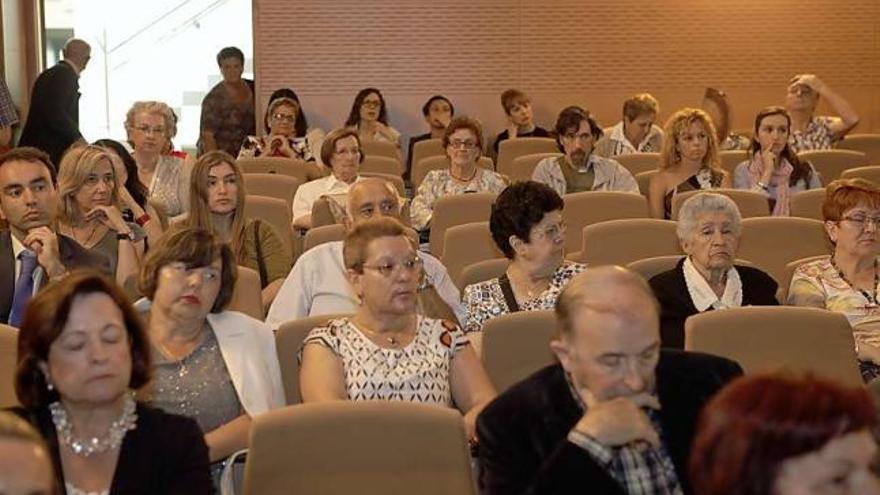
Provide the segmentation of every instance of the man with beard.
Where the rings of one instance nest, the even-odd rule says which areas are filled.
[[[546,367],[508,390],[485,408],[477,419],[482,493],[489,495],[520,494],[686,495],[691,493],[687,475],[687,460],[698,414],[704,403],[728,381],[743,373],[734,361],[702,354],[660,349],[658,305],[645,281],[633,272],[613,265],[585,270],[570,281],[557,300],[558,337],[549,344],[560,363]]]
[[[570,106],[560,112],[555,126],[557,145],[564,155],[560,157],[550,157],[539,162],[532,175],[533,180],[547,184],[561,195],[585,191],[617,191],[639,193],[638,185],[631,173],[617,162],[611,159],[600,157],[593,152],[595,142],[602,136],[602,130],[586,110],[576,106]]]

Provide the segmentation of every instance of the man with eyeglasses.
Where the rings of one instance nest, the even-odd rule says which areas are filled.
[[[18,145],[34,147],[48,153],[53,164],[59,164],[64,151],[75,142],[86,142],[79,131],[79,76],[89,62],[91,49],[88,43],[80,39],[72,38],[66,42],[62,51],[63,59],[54,66],[42,72],[35,82],[31,94],[28,116]]]
[[[829,149],[859,123],[859,115],[846,99],[833,90],[830,86],[813,74],[800,74],[793,77],[789,82],[785,104],[791,118],[789,141],[791,148],[798,153],[803,151]],[[838,113],[840,117],[822,116],[815,116],[815,112],[820,96],[824,96],[833,109]]]
[[[532,175],[533,180],[549,185],[560,195],[577,192],[590,191],[615,191],[639,193],[638,185],[631,173],[617,162],[611,159],[601,157],[593,153],[594,143],[602,134],[602,130],[583,108],[571,105],[560,112],[556,124],[557,145],[564,155],[560,157],[550,157],[539,162]]]
[[[290,320],[316,315],[355,312],[359,302],[348,280],[343,258],[343,240],[320,244],[309,250],[300,257],[279,290],[266,318],[266,323],[275,328]],[[423,268],[423,278],[419,293],[419,306],[427,316],[463,321],[464,314],[460,302],[460,294],[441,262],[428,253],[419,253]],[[382,216],[400,219],[401,201],[393,185],[384,180],[376,178],[365,178],[350,187],[347,204],[347,216],[344,223],[347,232],[362,221]]]

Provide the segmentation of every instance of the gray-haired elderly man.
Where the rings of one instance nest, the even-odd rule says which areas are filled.
[[[316,246],[301,256],[282,285],[267,315],[266,323],[275,328],[288,321],[309,316],[339,313],[353,313],[358,305],[358,300],[348,281],[342,253],[343,241],[334,241]],[[401,204],[394,186],[382,179],[366,178],[352,185],[348,195],[347,216],[345,223],[347,229],[366,219],[384,216],[400,218]],[[464,316],[460,301],[460,294],[441,262],[427,253],[418,253],[423,261],[425,280],[418,296],[422,307],[440,308],[440,312],[429,316],[436,317],[453,314],[458,321],[462,321]]]

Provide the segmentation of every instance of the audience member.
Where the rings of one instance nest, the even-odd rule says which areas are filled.
[[[232,155],[236,154],[247,136],[255,134],[255,90],[253,81],[242,78],[244,66],[244,53],[236,47],[225,47],[217,55],[217,62],[223,78],[208,93],[202,102],[200,129],[200,138],[198,144],[199,154],[214,150],[222,150]]]
[[[877,297],[880,286],[880,271],[877,258],[880,253],[880,240],[878,234],[880,223],[880,190],[872,183],[861,179],[836,180],[827,186],[822,211],[826,231],[833,246],[833,254],[798,266],[794,272],[788,295],[788,304],[800,306],[812,306],[844,314],[852,325],[862,377],[867,382],[880,377],[880,302]]]
[[[423,231],[429,230],[433,214],[434,204],[440,197],[478,192],[487,192],[498,193],[506,186],[505,179],[498,173],[478,166],[477,162],[481,154],[482,132],[480,124],[476,120],[466,117],[455,117],[443,133],[442,143],[449,161],[448,169],[430,171],[419,186],[411,205],[411,224],[416,230]]]
[[[638,185],[631,173],[616,161],[598,156],[594,151],[594,144],[598,138],[602,136],[602,130],[583,108],[571,106],[561,110],[557,120],[555,130],[557,145],[564,156],[545,158],[537,165],[532,175],[533,180],[549,185],[560,195],[586,191],[619,191],[639,193]]]
[[[788,216],[790,212],[790,196],[800,191],[822,187],[819,176],[810,163],[799,160],[789,143],[790,126],[791,121],[787,111],[783,107],[773,106],[762,109],[757,115],[755,121],[754,136],[751,141],[750,159],[739,164],[734,171],[734,188],[747,189],[759,192],[768,196],[771,211],[773,216]]]
[[[609,134],[596,143],[596,153],[604,157],[612,157],[624,154],[654,152],[659,152],[662,147],[664,136],[663,130],[654,123],[660,111],[658,102],[650,93],[640,93],[624,101],[621,121],[611,128]]]
[[[877,426],[877,409],[865,388],[849,387],[811,376],[757,375],[737,379],[711,400],[701,414],[689,464],[689,472],[695,495],[879,495],[880,491],[872,466],[878,448],[872,432]]]
[[[12,146],[14,134],[14,126],[19,123],[19,116],[7,85],[5,79],[0,76],[0,152],[8,151]]]
[[[562,216],[563,200],[553,189],[544,184],[532,181],[514,182],[501,192],[492,207],[489,224],[493,239],[500,250],[511,261],[503,276],[465,287],[463,298],[466,314],[464,330],[468,332],[480,332],[487,321],[500,315],[520,311],[545,310],[553,308],[561,291],[572,278],[585,269],[586,265],[565,261],[564,254],[566,227]]]
[[[475,418],[482,408],[496,393],[467,337],[453,322],[425,317],[416,313],[417,295],[423,261],[418,255],[402,224],[390,217],[365,220],[351,230],[344,241],[343,255],[350,282],[361,302],[353,317],[336,319],[311,331],[303,344],[300,378],[302,396],[305,403],[336,400],[378,400],[419,402],[457,408],[463,412],[469,436],[472,440]]]
[[[791,130],[789,142],[794,152],[798,153],[803,151],[829,149],[855,127],[859,121],[859,115],[846,99],[837,93],[823,81],[813,74],[800,74],[793,77],[789,83],[785,106],[791,116]],[[815,116],[815,112],[820,96],[824,96],[840,117]]]
[[[706,311],[753,305],[778,305],[776,298],[777,283],[766,273],[756,268],[734,264],[739,243],[741,215],[736,205],[728,196],[711,193],[699,193],[684,202],[679,212],[677,223],[677,233],[682,249],[688,255],[676,264],[674,269],[655,275],[649,282],[660,305],[661,312],[660,327],[662,346],[681,349],[684,345],[684,323],[688,317]]]
[[[552,493],[557,494],[598,493],[607,495],[641,493],[690,493],[686,466],[697,415],[702,406],[725,382],[743,372],[735,362],[708,355],[660,349],[659,310],[647,284],[639,276],[619,267],[608,266],[588,269],[574,278],[562,292],[555,306],[560,334],[550,345],[560,362],[544,368],[508,390],[486,407],[476,423],[480,445],[480,484],[484,494]]]
[[[125,222],[122,213],[122,203],[118,191],[121,185],[117,180],[110,153],[101,147],[90,145],[71,148],[63,157],[58,176],[58,193],[60,201],[58,221],[59,232],[73,239],[83,248],[100,254],[109,260],[111,272],[120,286],[138,273],[144,250],[144,230],[134,222]]]
[[[149,305],[148,332],[154,364],[154,376],[143,396],[154,406],[167,411],[192,417],[199,423],[212,462],[221,461],[247,445],[252,418],[271,409],[283,406],[285,402],[272,330],[258,320],[226,308],[232,298],[237,272],[232,250],[205,228],[177,228],[169,231],[155,248],[150,251],[140,277],[140,290],[148,300],[138,302],[139,310]],[[216,476],[221,466],[218,462],[214,467]]]
[[[410,138],[408,149],[406,168],[404,174],[404,179],[409,180],[412,167],[412,162],[414,146],[417,142],[432,139],[441,139],[455,112],[452,102],[444,96],[440,95],[434,95],[423,105],[422,112],[426,122],[429,127],[429,132],[424,134],[418,135]]]
[[[507,128],[496,136],[492,146],[493,156],[497,158],[500,142],[502,141],[519,137],[551,137],[548,131],[536,125],[533,120],[533,114],[531,100],[524,92],[514,89],[508,89],[501,94],[501,103],[507,119]]]
[[[315,315],[355,312],[359,304],[358,298],[348,279],[343,257],[343,241],[336,241],[318,245],[300,256],[284,282],[268,312],[266,323],[275,328],[288,321]],[[427,253],[419,253],[423,269],[418,295],[419,306],[424,315],[434,318],[449,318],[452,314],[457,321],[464,321],[459,291],[450,279],[446,269],[439,260]],[[400,218],[401,202],[393,185],[379,178],[366,178],[352,186],[348,196],[347,215],[344,224],[347,231],[351,231],[356,225],[372,218],[385,217]]]
[[[256,270],[260,277],[264,307],[268,307],[292,265],[290,256],[278,235],[270,224],[259,219],[247,219],[244,215],[245,189],[242,173],[232,156],[222,151],[213,151],[202,155],[194,165],[190,187],[190,215],[184,223],[188,226],[208,229],[223,242],[230,246],[235,263]]]
[[[109,261],[99,254],[90,252],[77,244],[73,239],[57,233],[54,229],[58,208],[55,169],[46,154],[34,148],[15,148],[0,156],[0,210],[9,227],[0,231],[0,321],[16,327],[20,326],[26,305],[36,291],[48,281],[62,278],[71,269],[77,267],[93,267],[110,274]]]
[[[719,151],[736,150],[745,150],[749,149],[751,145],[751,141],[748,136],[736,133],[731,131],[732,113],[732,109],[727,95],[724,91],[711,87],[707,87],[700,108],[709,115],[716,129],[716,138],[718,145]]]
[[[137,165],[138,179],[149,190],[149,200],[173,220],[182,219],[189,206],[189,181],[190,167],[179,154],[166,152],[171,149],[171,138],[175,136],[177,131],[175,114],[165,103],[154,101],[137,101],[127,113],[125,124],[129,142],[134,150],[132,155]]]
[[[299,99],[295,92],[287,88],[277,90],[271,95],[264,117],[264,122],[267,136],[248,136],[243,143],[238,154],[238,158],[247,157],[272,156],[293,158],[305,161],[314,161],[320,157],[321,144],[324,137],[323,130],[316,128],[310,129]]]
[[[12,413],[3,411],[0,415],[0,493],[7,495],[55,495],[58,491],[54,484],[55,476],[48,448],[38,432],[24,420]]]
[[[356,96],[345,124],[346,128],[356,131],[361,142],[372,141],[388,142],[397,146],[398,152],[401,145],[400,140],[401,134],[389,124],[385,99],[379,90],[375,88],[364,88]]]
[[[30,304],[19,336],[18,363],[15,384],[17,396],[24,408],[15,409],[16,413],[30,421],[41,433],[53,458],[56,481],[62,493],[75,494],[114,493],[167,493],[214,494],[208,468],[208,450],[195,421],[150,407],[133,399],[133,392],[149,382],[151,365],[149,342],[139,318],[120,289],[103,277],[86,271],[72,273],[39,293]]]
[[[716,132],[711,120],[706,113],[699,109],[685,108],[675,113],[666,123],[664,133],[666,137],[661,152],[658,173],[651,177],[648,195],[649,204],[652,216],[658,218],[671,218],[672,210],[672,199],[678,192],[716,188],[729,188],[731,184],[729,175],[720,168],[717,152]]]
[[[85,142],[79,130],[79,76],[86,67],[90,59],[91,47],[82,39],[72,38],[66,42],[62,51],[62,60],[52,67],[44,71],[36,80],[32,89],[26,123],[19,141],[19,146],[35,147],[47,153],[54,165],[60,163],[63,154],[68,147],[78,141]]]

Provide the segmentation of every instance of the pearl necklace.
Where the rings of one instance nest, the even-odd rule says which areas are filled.
[[[136,429],[137,416],[135,402],[130,394],[127,394],[124,399],[123,411],[119,418],[113,421],[104,437],[75,438],[73,434],[73,426],[68,417],[67,412],[59,401],[53,402],[49,406],[53,422],[58,433],[61,443],[70,447],[74,454],[83,457],[99,454],[118,448],[121,444],[127,431]]]

